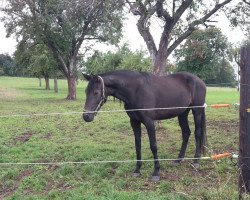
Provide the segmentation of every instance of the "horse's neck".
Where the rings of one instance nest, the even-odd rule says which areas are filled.
[[[113,96],[117,98],[125,103],[128,103],[130,101],[131,93],[129,89],[128,89],[130,84],[129,80],[127,80],[123,77],[114,77],[116,76],[112,77],[112,80],[107,80],[109,81],[107,85],[106,85],[108,96]]]

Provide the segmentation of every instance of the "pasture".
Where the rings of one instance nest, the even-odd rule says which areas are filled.
[[[153,166],[152,162],[144,162],[141,170],[142,178],[132,178],[135,162],[124,163],[76,164],[54,165],[1,165],[1,163],[36,162],[50,162],[108,160],[135,160],[134,138],[127,115],[123,112],[117,113],[98,113],[93,123],[87,123],[83,121],[81,114],[45,116],[14,117],[0,118],[0,199],[111,199],[128,200],[172,199],[238,199],[237,177],[238,167],[229,159],[224,159],[217,161],[202,161],[200,170],[196,170],[192,165],[192,161],[184,161],[179,167],[174,167],[170,161],[161,161],[161,181],[156,183],[149,181]],[[38,80],[31,78],[20,78],[0,77],[0,116],[21,114],[82,112],[85,96],[84,91],[87,83],[80,81],[77,87],[77,101],[66,101],[67,87],[65,80],[59,80],[59,93],[55,94],[53,90],[47,91],[38,87]],[[229,108],[213,109],[208,107],[206,111],[207,122],[208,154],[238,151],[238,133],[239,119],[238,108],[233,106]],[[157,131],[158,152],[159,158],[176,158],[181,144],[181,134],[177,119],[163,120]],[[206,101],[208,105],[215,103],[228,103],[233,104],[239,102],[239,94],[236,89],[228,88],[208,88]],[[142,159],[153,159],[149,146],[148,138],[143,128],[142,143]],[[110,99],[101,110],[109,110],[124,109],[118,101],[114,102]],[[194,151],[194,134],[192,133],[187,151],[186,157],[193,157]],[[193,122],[190,118],[190,125],[192,132],[194,129]]]

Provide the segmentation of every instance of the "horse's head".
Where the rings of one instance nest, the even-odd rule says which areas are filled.
[[[93,121],[94,117],[95,116],[97,112],[106,101],[106,97],[105,86],[103,78],[100,76],[98,76],[83,74],[86,80],[89,81],[88,85],[86,89],[86,100],[84,108],[83,118],[86,122],[90,122]]]

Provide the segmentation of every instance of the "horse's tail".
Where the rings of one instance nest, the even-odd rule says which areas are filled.
[[[203,155],[207,154],[206,153],[207,143],[206,126],[206,121],[205,110],[205,106],[202,112],[201,127],[201,150]]]

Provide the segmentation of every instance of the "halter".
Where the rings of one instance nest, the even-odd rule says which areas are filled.
[[[96,76],[101,80],[102,86],[102,94],[101,99],[94,112],[95,112],[96,115],[97,113],[97,112],[101,106],[105,103],[106,99],[105,94],[105,86],[103,78],[100,76]]]

